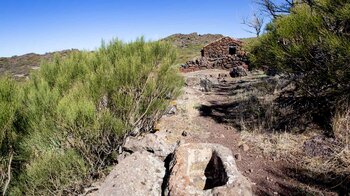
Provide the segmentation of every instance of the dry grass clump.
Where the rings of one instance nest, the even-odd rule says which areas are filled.
[[[326,157],[319,156],[315,157],[305,157],[299,162],[299,166],[306,171],[304,175],[310,176],[334,190],[338,191],[340,193],[344,192],[348,192],[350,187],[350,151],[349,145],[350,128],[350,108],[346,107],[349,109],[338,111],[334,117],[332,122],[333,130],[335,137],[336,145],[332,146],[334,153]]]
[[[301,153],[302,149],[300,146],[310,137],[306,135],[298,135],[286,132],[281,133],[277,132],[273,133],[268,133],[257,130],[252,132],[250,131],[245,131],[241,132],[241,139],[244,141],[248,141],[258,147],[262,152],[264,156],[269,156],[277,158],[277,159],[282,158],[289,158],[293,157],[298,154]]]
[[[325,161],[316,161],[315,165],[310,168],[314,168],[316,171],[323,172],[334,172],[340,174],[350,175],[350,139],[349,141],[350,133],[350,107],[343,112],[337,112],[333,120],[333,131],[335,136],[339,143],[338,149],[336,149],[336,153],[333,154],[330,158]]]
[[[333,132],[336,138],[340,140],[343,144],[344,143],[346,148],[349,149],[350,137],[350,108],[346,110],[344,111],[346,112],[337,112],[332,121]]]

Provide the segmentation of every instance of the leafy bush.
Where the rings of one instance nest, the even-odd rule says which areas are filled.
[[[273,20],[267,27],[267,33],[260,38],[259,41],[252,44],[250,60],[257,66],[266,66],[277,69],[279,72],[289,74],[294,82],[295,86],[295,91],[289,95],[303,102],[302,104],[296,104],[300,108],[305,106],[305,111],[314,116],[314,118],[326,125],[324,128],[331,129],[331,116],[335,109],[336,105],[345,100],[349,100],[350,92],[350,87],[349,83],[350,75],[350,13],[350,3],[345,0],[338,0],[334,1],[326,0],[315,0],[313,1],[306,1],[293,7],[289,15],[279,17]]]
[[[158,42],[146,42],[142,38],[130,43],[125,43],[115,40],[107,44],[103,43],[100,49],[95,52],[75,52],[64,58],[57,57],[50,61],[43,63],[39,71],[32,74],[30,80],[23,89],[24,98],[19,102],[23,112],[20,116],[24,119],[26,131],[18,146],[16,152],[21,159],[20,165],[16,166],[18,173],[12,181],[11,189],[13,194],[21,194],[25,193],[30,195],[45,194],[64,194],[85,178],[91,178],[116,161],[118,148],[122,143],[124,138],[133,130],[149,131],[151,126],[165,108],[169,100],[179,94],[179,88],[183,83],[182,79],[173,65],[176,59],[176,52],[169,44]],[[14,109],[0,119],[11,119],[17,116],[15,106],[0,106]],[[13,87],[8,87],[0,92],[5,93]],[[3,100],[7,101],[11,99],[4,96]]]

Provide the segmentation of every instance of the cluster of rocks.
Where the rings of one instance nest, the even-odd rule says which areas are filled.
[[[124,146],[124,152],[118,159],[119,164],[114,167],[114,168],[99,188],[97,192],[90,193],[89,195],[133,195],[137,196],[150,195],[197,195],[201,196],[212,195],[237,195],[248,196],[253,195],[250,181],[241,174],[238,170],[231,150],[219,144],[197,143],[184,143],[180,141],[170,144],[165,142],[166,132],[159,131],[154,134],[148,134],[143,137],[134,137],[128,138]],[[183,132],[183,136],[188,134]]]
[[[216,69],[214,68],[221,69],[232,69],[232,68],[240,66],[246,69],[248,69],[248,61],[246,57],[235,56],[231,55],[227,55],[219,58],[214,58],[200,57],[193,60],[189,61],[185,64],[181,65],[181,71],[184,72],[188,72],[200,70],[205,69]]]

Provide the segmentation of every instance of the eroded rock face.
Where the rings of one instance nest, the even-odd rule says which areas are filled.
[[[237,170],[236,164],[231,151],[227,148],[216,144],[195,144],[191,143],[189,144],[185,144],[181,146],[176,150],[172,160],[170,163],[170,174],[167,188],[165,192],[168,195],[253,195],[250,182]]]

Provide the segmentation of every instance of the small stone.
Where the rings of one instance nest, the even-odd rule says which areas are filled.
[[[277,195],[278,195],[278,192],[275,192],[272,194]]]
[[[241,155],[238,153],[234,155],[236,160],[239,161],[243,160],[242,159]]]
[[[240,148],[245,152],[249,150],[249,146],[247,144],[243,144],[239,146],[241,147]]]
[[[253,171],[253,169],[249,169],[249,172],[252,173]]]
[[[177,110],[176,106],[171,106],[168,111],[167,113],[168,115],[172,115],[176,114]]]
[[[140,129],[141,130],[138,126],[134,128],[130,133],[131,136],[136,136],[140,133]]]
[[[161,131],[160,130],[160,124],[159,123],[155,123],[153,127],[153,132]]]
[[[188,134],[186,131],[183,131],[182,134],[182,136],[186,137]]]

